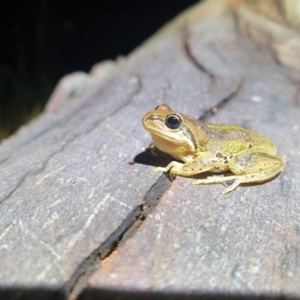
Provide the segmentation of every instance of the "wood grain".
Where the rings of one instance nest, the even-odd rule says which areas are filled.
[[[49,299],[56,299],[58,292],[62,298],[79,299],[131,299],[141,297],[180,299],[202,296],[218,298],[254,296],[300,298],[300,260],[299,241],[300,205],[300,151],[299,86],[295,72],[274,58],[273,52],[247,36],[239,7],[233,7],[226,1],[219,1],[217,6],[209,1],[185,12],[130,55],[113,73],[71,104],[53,112],[48,112],[0,145],[1,170],[0,211],[1,219],[0,228],[1,294],[10,297],[28,298],[28,291],[37,296],[42,290]],[[287,165],[283,173],[273,180],[263,184],[240,187],[229,195],[221,196],[222,185],[191,186],[191,179],[179,177],[171,184],[164,175],[152,172],[152,166],[169,159],[156,160],[145,150],[151,141],[150,136],[141,126],[141,119],[145,112],[164,102],[174,109],[196,117],[206,116],[208,122],[233,123],[254,130],[271,138],[278,147],[278,153],[286,157]],[[214,107],[214,114],[205,113]]]

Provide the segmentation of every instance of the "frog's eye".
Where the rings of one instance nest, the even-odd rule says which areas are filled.
[[[165,124],[169,129],[177,129],[181,126],[182,122],[181,118],[179,116],[175,115],[169,115],[166,117]]]

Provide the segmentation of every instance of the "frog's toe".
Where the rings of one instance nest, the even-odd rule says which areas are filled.
[[[220,182],[218,178],[218,176],[208,176],[208,177],[204,179],[200,179],[192,181],[192,184],[196,185],[199,184],[203,184],[216,183]]]
[[[231,179],[229,180],[224,180],[223,184],[225,184],[223,185],[227,187],[232,185],[233,183],[234,185],[235,179]]]
[[[228,188],[225,189],[220,192],[223,196],[224,195],[230,192],[232,190],[228,190]]]
[[[153,170],[155,172],[161,172],[159,171],[165,172],[165,168],[161,167],[154,167]]]
[[[220,192],[222,195],[226,194],[232,191],[232,190],[235,189],[230,186],[226,188]]]
[[[194,180],[191,182],[193,185],[197,185],[201,183],[200,181],[202,180]]]
[[[232,191],[238,187],[240,183],[238,180],[235,180],[233,179],[229,181],[231,182],[228,186],[228,181],[224,182],[224,184],[226,187],[222,192],[221,190],[221,194],[223,194],[223,195],[228,193]]]
[[[168,175],[169,178],[172,183],[174,180],[175,180],[177,175],[170,172]]]

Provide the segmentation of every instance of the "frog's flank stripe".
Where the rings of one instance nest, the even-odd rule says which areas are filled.
[[[197,149],[198,147],[198,145],[196,141],[195,137],[193,133],[190,129],[189,127],[185,126],[183,126],[182,129],[183,129],[182,131],[185,136],[192,141],[194,148]]]

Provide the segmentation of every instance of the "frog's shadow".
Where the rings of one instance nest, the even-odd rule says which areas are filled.
[[[156,154],[158,154],[154,156],[151,152],[149,148],[146,149],[146,150],[140,153],[135,156],[133,161],[136,163],[140,164],[153,166],[156,167],[166,167],[170,162],[174,161],[174,158],[171,156],[157,149],[156,150]]]

